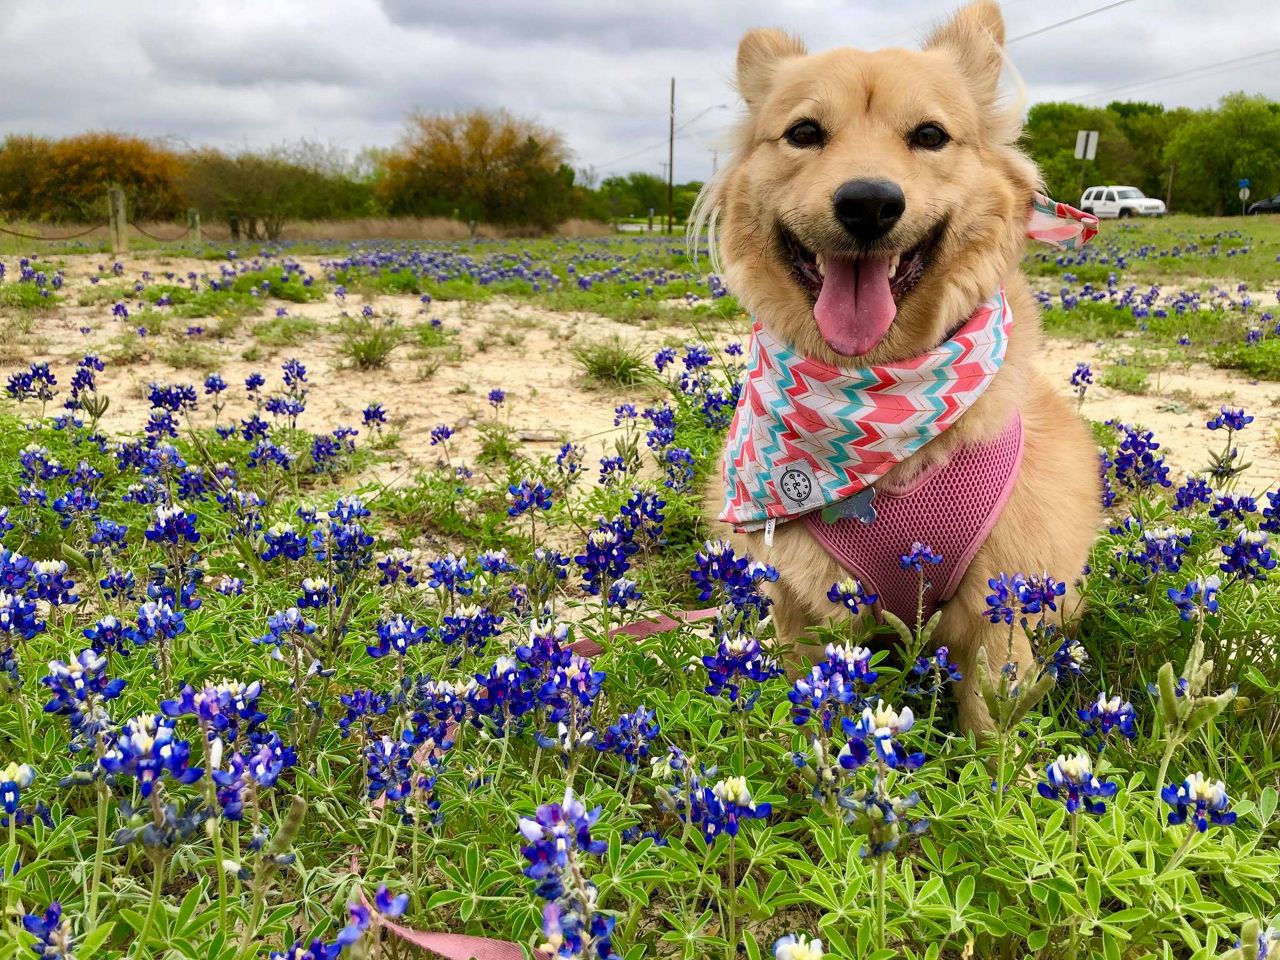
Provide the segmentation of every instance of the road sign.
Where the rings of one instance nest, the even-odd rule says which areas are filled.
[[[1246,201],[1249,199],[1251,192],[1248,186],[1242,186],[1239,191],[1239,199],[1242,201]]]
[[[1077,134],[1075,149],[1075,159],[1086,160],[1095,160],[1099,134],[1097,130],[1080,130]]]
[[[1250,180],[1247,178],[1243,178],[1238,181],[1238,187],[1242,189],[1247,189],[1250,185]]]

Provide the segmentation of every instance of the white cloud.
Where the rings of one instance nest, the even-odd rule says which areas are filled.
[[[276,0],[205,0],[199,4],[122,0],[107,7],[93,0],[68,0],[54,4],[0,2],[0,84],[9,95],[0,105],[0,133],[31,132],[56,135],[103,127],[189,142],[264,145],[306,136],[350,149],[395,142],[407,113],[501,105],[562,131],[582,167],[623,158],[610,172],[636,168],[658,172],[664,160],[669,77],[677,77],[677,123],[735,97],[729,85],[737,39],[751,25],[778,24],[798,33],[813,47],[911,45],[952,7],[937,0],[865,0],[856,4],[809,0],[655,0],[626,4],[595,0]],[[1271,0],[1237,0],[1230,13],[1212,14],[1197,0],[1136,0],[1011,46],[1012,59],[1023,75],[1030,101],[1079,97],[1116,87],[1115,96],[1203,107],[1231,89],[1280,96],[1280,69],[1266,60],[1140,87],[1141,81],[1270,49],[1280,30],[1280,6]],[[736,114],[714,108],[682,130],[675,147],[678,179],[706,176],[716,135]],[[1101,6],[1098,0],[1010,0],[1005,5],[1010,37]]]

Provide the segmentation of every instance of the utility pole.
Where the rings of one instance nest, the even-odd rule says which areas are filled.
[[[675,114],[675,78],[671,77],[670,92],[669,131],[669,149],[667,169],[668,184],[667,215],[667,231],[671,232],[673,228],[673,184],[674,180],[673,173]]]

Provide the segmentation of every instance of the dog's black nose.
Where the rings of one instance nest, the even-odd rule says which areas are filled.
[[[905,209],[905,196],[898,184],[882,179],[862,179],[847,181],[838,188],[833,198],[834,209],[837,217],[849,233],[863,242],[871,242],[883,236],[897,223]]]

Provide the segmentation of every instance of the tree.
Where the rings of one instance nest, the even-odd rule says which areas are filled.
[[[53,142],[48,139],[31,135],[9,135],[0,146],[0,212],[9,217],[38,219],[48,214],[41,207],[38,191],[41,181],[52,163]]]
[[[141,220],[177,217],[186,205],[179,189],[183,163],[175,152],[137,137],[108,132],[89,132],[54,142],[46,168],[36,187],[37,203],[47,216],[54,219],[87,221],[106,217],[106,192],[110,186],[120,186],[125,191],[131,218]]]
[[[466,112],[432,115],[414,114],[399,145],[385,156],[382,173],[377,182],[378,196],[391,214],[453,216],[499,224],[531,224],[546,229],[570,216],[575,176],[560,134],[504,111],[473,110]]]
[[[288,220],[338,219],[372,214],[372,185],[367,179],[360,178],[339,149],[303,140],[295,145],[283,145],[264,151],[244,151],[233,155],[210,149],[195,152],[187,158],[186,194],[205,217],[225,221],[236,235],[242,230],[248,239],[257,239],[259,226],[268,240],[279,239]]]
[[[1217,109],[1198,111],[1175,131],[1165,150],[1165,160],[1176,167],[1175,194],[1184,199],[1179,206],[1196,212],[1220,215],[1239,208],[1238,181],[1248,177],[1261,196],[1280,188],[1280,105],[1263,97],[1234,93],[1222,98]]]

